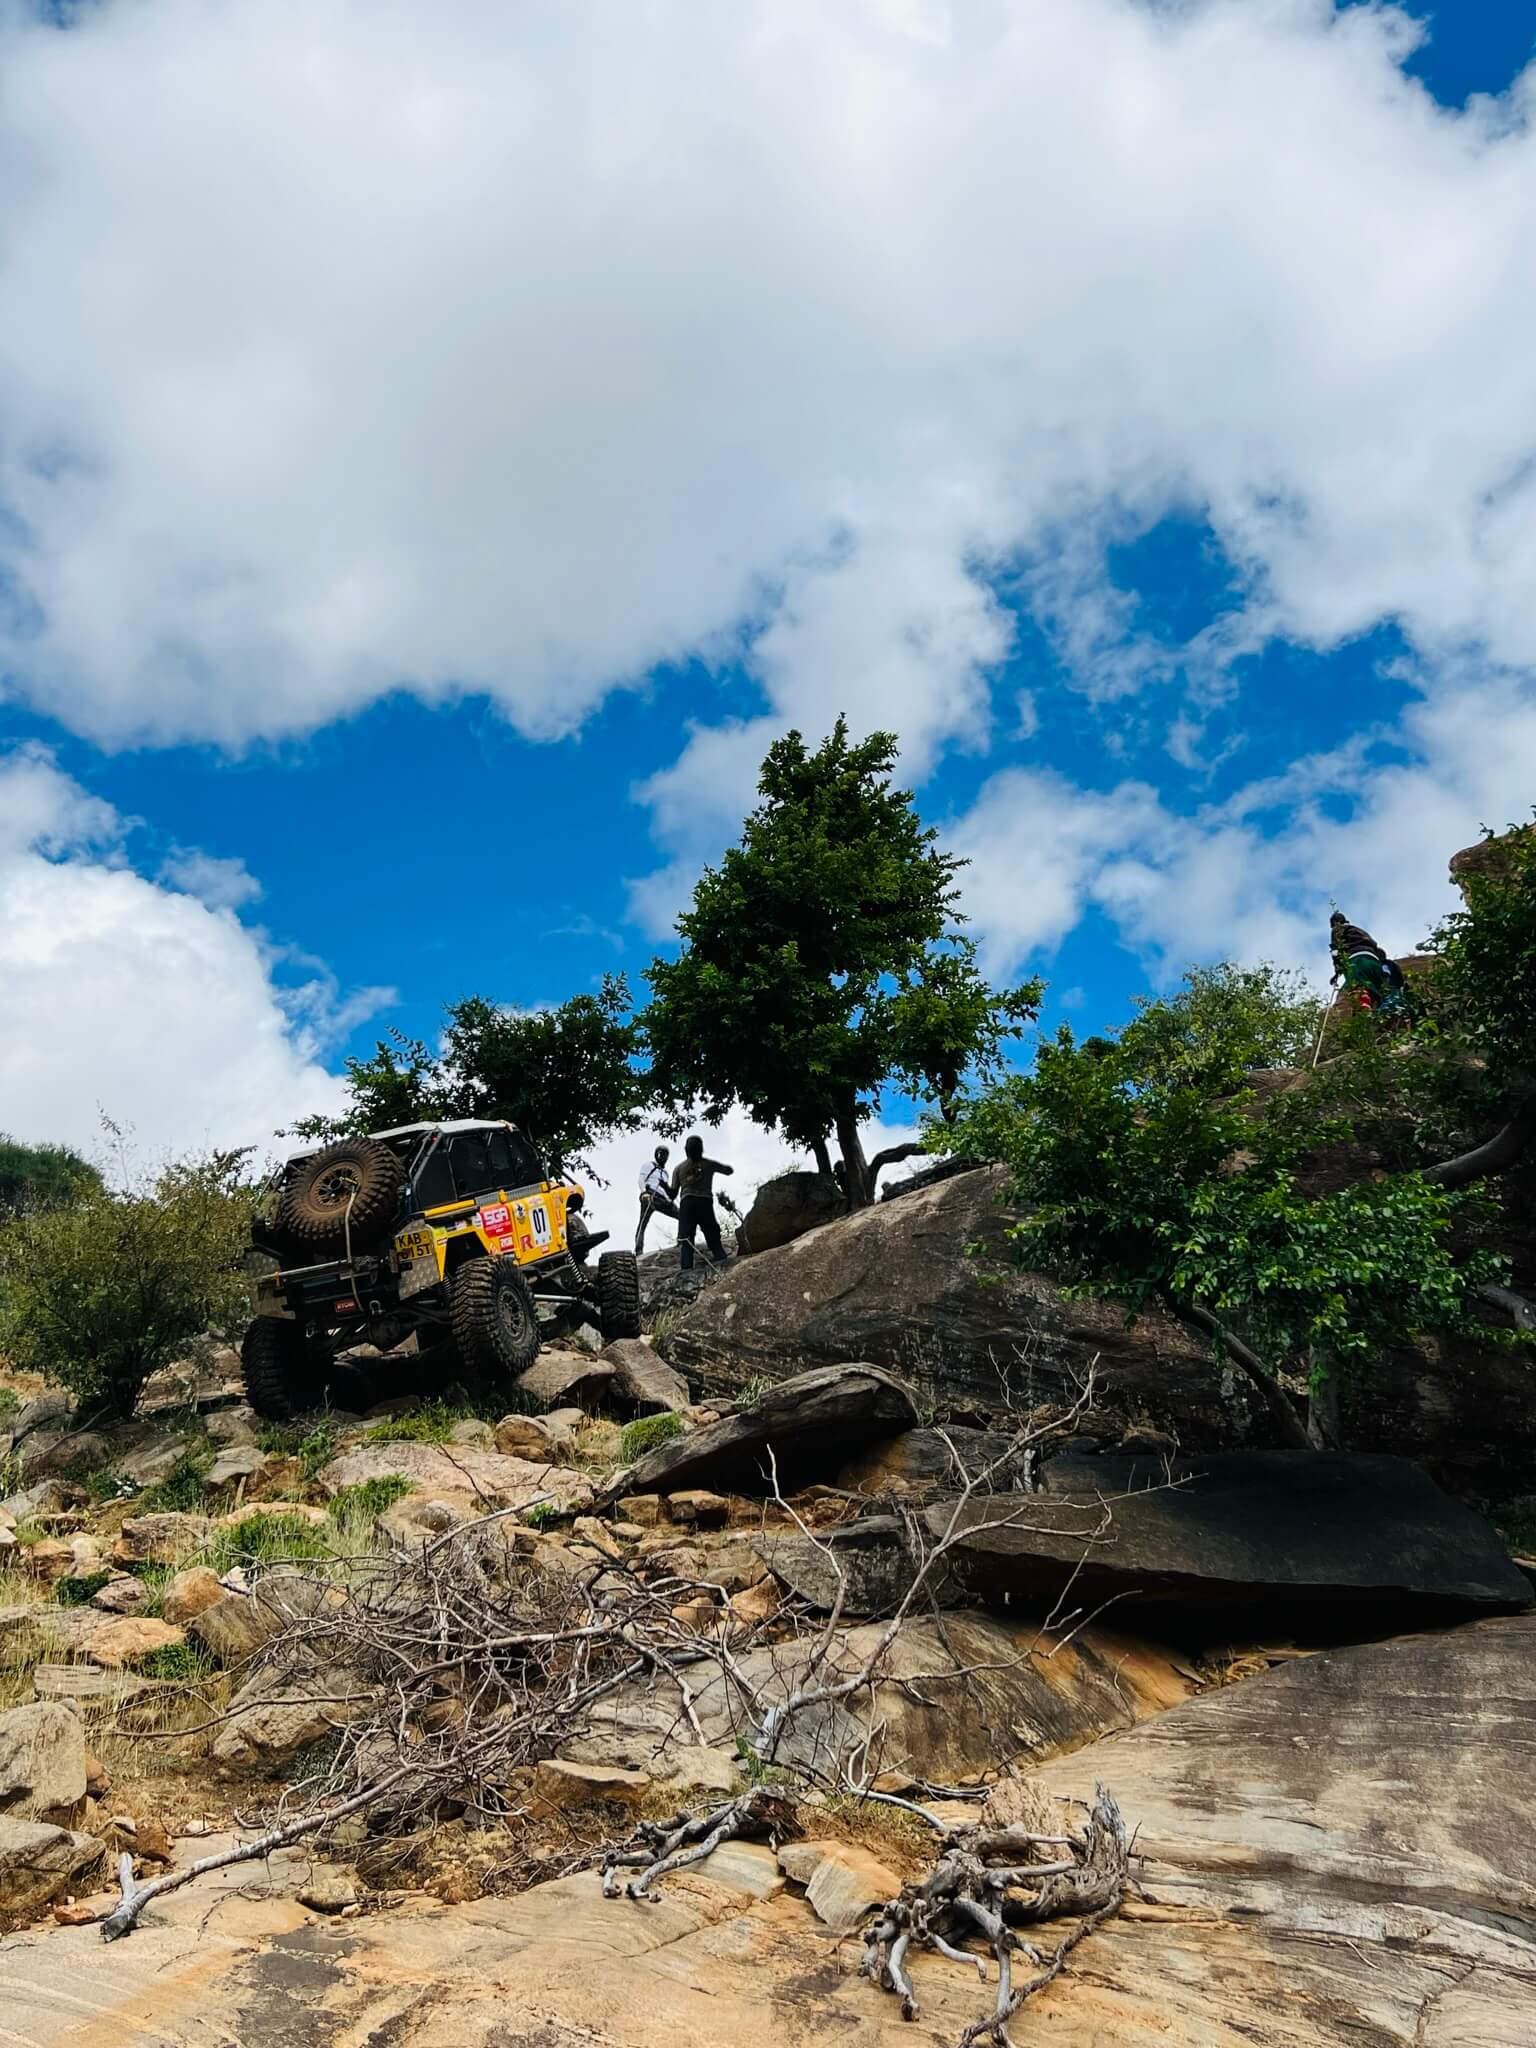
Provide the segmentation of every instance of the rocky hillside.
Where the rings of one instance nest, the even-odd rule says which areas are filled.
[[[969,1174],[733,1266],[647,1343],[545,1353],[498,1416],[398,1396],[373,1414],[264,1429],[243,1403],[229,1352],[156,1383],[139,1423],[83,1436],[53,1396],[23,1400],[5,1422],[9,1492],[0,1508],[0,1881],[7,2030],[29,2044],[301,2040],[318,2048],[640,2048],[641,2043],[955,2043],[1003,2035],[1069,2044],[1507,2044],[1525,2039],[1536,1988],[1536,1853],[1518,1812],[1536,1669],[1532,1583],[1485,1520],[1401,1456],[1273,1453],[1178,1328],[1120,1322],[962,1254],[998,1222],[992,1176]],[[274,1827],[267,1854],[222,1865]]]

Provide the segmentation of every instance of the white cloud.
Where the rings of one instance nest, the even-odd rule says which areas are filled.
[[[159,879],[169,886],[196,897],[210,908],[236,910],[260,898],[263,887],[240,858],[215,856],[199,849],[176,847],[161,864]]]
[[[29,746],[0,757],[0,1127],[27,1141],[63,1141],[93,1154],[101,1148],[101,1111],[131,1129],[142,1158],[208,1145],[269,1144],[274,1129],[307,1112],[339,1109],[344,1099],[343,1083],[320,1063],[324,1029],[337,1019],[325,1010],[327,983],[287,992],[274,985],[267,945],[228,910],[143,878],[125,860],[122,823],[109,806],[89,796],[41,749]]]
[[[990,968],[1001,975],[1050,950],[1090,907],[1100,910],[1161,975],[1177,974],[1190,961],[1227,957],[1298,965],[1326,980],[1328,908],[1336,902],[1396,954],[1412,951],[1458,899],[1446,873],[1449,858],[1487,826],[1497,829],[1529,817],[1536,790],[1536,679],[1507,671],[1480,668],[1441,673],[1413,698],[1397,726],[1323,755],[1304,757],[1282,775],[1254,782],[1231,799],[1188,816],[1172,812],[1148,785],[1128,782],[1109,792],[1086,791],[1055,775],[1009,769],[990,779],[949,838],[974,863],[961,880]]]
[[[1252,599],[1237,638],[1278,631],[1321,645],[1392,616],[1429,651],[1473,639],[1504,663],[1536,661],[1535,133],[1529,77],[1507,101],[1444,112],[1396,68],[1416,31],[1393,10],[1310,0],[1034,0],[737,0],[729,7],[382,0],[105,0],[61,34],[12,0],[0,34],[0,542],[0,666],[37,705],[100,737],[245,739],[317,727],[404,684],[429,699],[483,689],[529,734],[558,734],[660,659],[746,655],[774,719],[896,724],[919,777],[945,745],[985,743],[987,677],[1008,644],[989,586],[1017,568],[1083,688],[1110,697],[1168,669],[1098,580],[1099,542],[1174,505],[1208,512]],[[653,785],[667,854],[669,800],[699,782],[711,742],[696,735],[672,785]],[[737,816],[746,741],[727,736],[739,773],[705,795]]]

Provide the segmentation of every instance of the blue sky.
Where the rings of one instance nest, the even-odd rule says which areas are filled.
[[[1536,49],[1536,0],[1468,0],[1406,14],[1365,5],[1336,30],[1318,0],[1214,0],[1183,28],[1133,0],[1068,0],[1032,10],[888,0],[797,12],[784,64],[685,6],[656,17],[693,55],[692,86],[654,48],[580,36],[570,10],[528,10],[526,35],[466,0],[424,54],[410,10],[338,10],[328,44],[283,0],[209,15],[178,0],[107,1],[67,31],[0,28],[0,148],[14,171],[0,209],[0,746],[13,750],[10,925],[18,1032],[54,1042],[0,1062],[0,1127],[82,1141],[99,1105],[167,1144],[285,1116],[387,1025],[430,1037],[445,1001],[474,990],[520,1006],[559,999],[620,968],[638,985],[686,878],[725,841],[770,732],[836,714],[897,727],[924,814],[974,860],[971,910],[992,967],[1049,976],[1049,1016],[1096,1028],[1192,958],[1277,956],[1316,968],[1331,895],[1405,948],[1443,906],[1443,859],[1535,782],[1525,569],[1536,394],[1516,338],[1536,299],[1519,257],[1536,203],[1523,69]],[[1051,63],[1068,65],[1084,132],[1037,135],[1028,99]],[[911,127],[900,162],[848,123],[865,90]],[[533,151],[548,206],[522,209],[506,137]],[[159,105],[142,155],[114,79]],[[1135,101],[1152,153],[1106,169]],[[1054,17],[1056,51],[1030,45],[1023,15]],[[992,137],[951,173],[947,138]]]

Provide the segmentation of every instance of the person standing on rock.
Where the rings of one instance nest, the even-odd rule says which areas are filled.
[[[670,1157],[669,1146],[659,1143],[655,1148],[652,1160],[642,1171],[639,1182],[640,1192],[640,1212],[634,1247],[636,1257],[642,1256],[647,1228],[653,1214],[660,1213],[676,1221],[679,1213],[670,1192],[666,1165]]]
[[[1346,992],[1355,991],[1362,1008],[1388,1019],[1409,1011],[1406,984],[1400,970],[1369,932],[1345,919],[1341,911],[1334,911],[1330,921],[1330,948],[1334,966],[1333,982],[1343,981]]]
[[[679,1202],[679,1261],[681,1270],[691,1270],[694,1262],[694,1242],[696,1234],[701,1231],[711,1260],[723,1261],[725,1253],[713,1197],[713,1181],[716,1174],[732,1175],[733,1167],[705,1157],[702,1137],[693,1134],[685,1141],[685,1159],[672,1177],[670,1190]]]

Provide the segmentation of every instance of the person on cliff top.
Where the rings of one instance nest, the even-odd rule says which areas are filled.
[[[680,1270],[691,1270],[694,1260],[695,1236],[702,1231],[707,1252],[713,1261],[723,1261],[725,1253],[713,1197],[713,1181],[716,1174],[732,1175],[733,1167],[705,1157],[702,1137],[690,1135],[685,1142],[685,1158],[672,1177],[670,1192],[678,1200]]]
[[[1334,965],[1333,984],[1343,981],[1346,992],[1354,991],[1361,1007],[1386,1019],[1410,1014],[1411,1007],[1405,980],[1399,968],[1367,930],[1347,920],[1341,911],[1333,911],[1330,921],[1330,949]]]
[[[640,1177],[640,1212],[634,1247],[637,1258],[643,1253],[645,1235],[652,1216],[659,1213],[676,1221],[679,1213],[670,1193],[667,1172],[670,1150],[666,1144],[657,1144],[652,1159],[642,1171]]]

